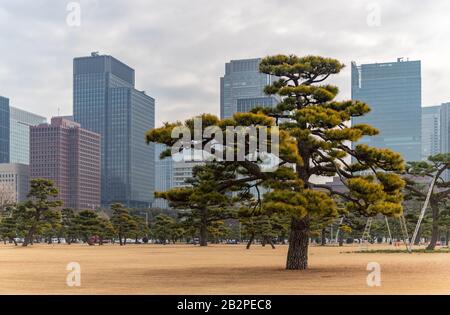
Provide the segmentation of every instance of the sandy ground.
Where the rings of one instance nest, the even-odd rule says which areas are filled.
[[[203,248],[186,245],[163,246],[159,245],[128,245],[124,247],[113,245],[91,247],[82,245],[37,245],[28,248],[0,245],[0,294],[7,294],[203,294],[390,294],[433,294],[437,293],[450,294],[450,254],[368,254],[348,253],[358,247],[310,247],[310,269],[306,271],[283,271],[288,246],[278,246],[275,250],[254,245],[249,251],[240,245],[215,245]],[[66,278],[69,272],[65,268],[69,262],[78,262],[81,266],[81,287],[67,287]],[[369,262],[378,262],[381,266],[381,287],[368,287],[366,281],[369,271],[365,271]]]

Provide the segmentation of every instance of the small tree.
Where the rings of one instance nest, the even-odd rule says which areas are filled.
[[[130,235],[132,230],[135,229],[136,223],[132,216],[130,214],[129,210],[121,204],[116,203],[116,204],[111,205],[112,214],[111,218],[111,222],[116,232],[119,239],[120,246],[126,245],[126,240]]]
[[[429,200],[429,204],[432,210],[432,227],[431,240],[427,248],[429,250],[434,250],[439,237],[440,226],[439,226],[441,211],[448,204],[450,196],[450,182],[445,179],[444,172],[450,169],[450,153],[443,154],[438,154],[434,156],[429,156],[428,161],[416,162],[409,162],[406,169],[406,176],[403,177],[406,182],[405,188],[409,195],[422,201],[426,202],[427,198],[427,194],[431,191],[431,194]],[[431,187],[422,184],[419,182],[430,182]],[[428,207],[424,204],[424,208]]]
[[[62,225],[61,224],[61,212],[59,211],[51,211],[47,213],[46,217],[46,221],[41,224],[40,233],[43,236],[47,239],[47,244],[52,244],[53,240],[52,240],[54,236],[59,236],[61,229]]]
[[[132,221],[133,219],[134,223],[132,226],[132,230],[130,232],[130,236],[134,238],[135,238],[135,243],[137,244],[138,243],[138,239],[141,238],[148,237],[149,232],[149,228],[145,218],[144,218],[140,216],[132,216]]]
[[[17,237],[18,231],[18,226],[17,221],[15,216],[11,215],[12,216],[5,216],[1,218],[0,219],[0,236],[4,241],[6,245],[7,240],[14,243],[16,246],[18,245],[15,239]]]
[[[160,214],[155,218],[155,222],[152,227],[152,234],[154,238],[158,240],[162,243],[166,244],[168,240],[174,244],[183,237],[187,233],[183,226],[185,222],[179,222],[174,218],[164,214]]]
[[[99,245],[103,245],[105,239],[111,239],[111,240],[115,237],[116,233],[114,227],[111,222],[108,218],[99,217],[98,220],[98,224],[97,235],[99,238]]]
[[[57,217],[54,212],[58,212],[57,207],[61,206],[62,202],[55,199],[58,195],[58,189],[54,185],[52,181],[47,179],[32,179],[30,182],[30,191],[28,197],[31,199],[18,207],[18,216],[20,221],[21,227],[27,230],[23,246],[27,247],[32,242],[35,235],[42,227],[43,224],[50,223]]]
[[[221,242],[220,241],[224,239],[230,234],[231,230],[228,226],[226,226],[224,221],[216,221],[208,227],[208,234],[210,241],[217,244]]]
[[[232,198],[224,192],[219,191],[218,187],[223,180],[229,180],[235,176],[232,168],[228,168],[227,166],[213,163],[194,167],[193,172],[193,177],[186,182],[192,187],[177,188],[164,192],[159,192],[155,194],[155,198],[162,198],[168,200],[170,205],[175,208],[186,210],[179,214],[186,219],[199,230],[200,246],[207,246],[208,234],[208,228],[216,222],[235,217],[234,213],[231,209],[232,203]]]
[[[163,244],[167,244],[167,240],[174,240],[177,235],[177,231],[178,225],[176,219],[166,215],[160,214],[155,218],[155,222],[153,226],[153,236]]]
[[[99,233],[100,221],[98,214],[91,210],[83,210],[76,215],[74,219],[74,223],[78,234],[82,239],[86,243],[90,246],[94,244],[92,240],[94,236],[98,236]]]
[[[62,209],[61,214],[62,221],[61,222],[61,231],[62,237],[64,237],[66,241],[66,243],[70,245],[77,237],[77,232],[75,222],[75,214],[73,210],[72,209],[64,208],[66,209]]]

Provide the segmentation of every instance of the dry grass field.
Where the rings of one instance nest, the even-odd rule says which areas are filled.
[[[253,246],[249,251],[240,245],[213,245],[206,248],[195,247],[190,245],[128,245],[124,247],[113,245],[91,247],[80,245],[37,245],[28,248],[0,245],[0,294],[218,294],[417,294],[432,294],[439,293],[450,294],[450,254],[443,253],[429,254],[396,254],[348,253],[358,247],[310,247],[310,269],[306,271],[287,271],[283,269],[287,250],[287,246],[279,246],[274,251],[269,247]],[[368,273],[366,269],[368,262],[377,262],[381,265],[382,287],[369,288],[366,283]],[[66,283],[66,265],[71,262],[78,262],[81,266],[81,287],[68,287]]]

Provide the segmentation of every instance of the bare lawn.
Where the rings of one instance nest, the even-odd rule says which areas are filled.
[[[310,269],[306,271],[284,271],[287,246],[279,246],[274,251],[269,247],[254,246],[248,251],[241,245],[212,245],[205,248],[189,245],[128,245],[124,247],[109,245],[91,247],[83,245],[47,245],[41,244],[26,248],[9,245],[0,245],[0,294],[202,294],[384,294],[433,294],[437,293],[450,294],[450,254],[404,253],[347,253],[359,247],[310,247]],[[81,287],[70,287],[65,283],[68,272],[65,267],[72,262],[78,262],[81,267]],[[366,269],[369,262],[378,262],[381,266],[381,287],[368,287],[366,281],[369,273]]]

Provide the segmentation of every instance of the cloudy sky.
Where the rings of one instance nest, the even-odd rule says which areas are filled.
[[[0,0],[0,94],[9,98],[13,106],[36,112],[48,117],[59,114],[72,114],[72,57],[89,55],[93,51],[113,55],[136,69],[136,86],[156,99],[156,123],[181,119],[204,112],[219,113],[219,77],[224,73],[224,64],[227,60],[263,56],[280,53],[303,55],[316,54],[337,58],[349,66],[332,81],[341,88],[341,99],[350,97],[350,64],[352,60],[362,63],[395,61],[398,56],[422,61],[422,75],[423,105],[434,105],[450,100],[450,63],[447,58],[450,47],[450,1],[396,0],[371,1],[357,0],[332,1],[328,0],[154,0],[80,0],[81,26],[70,26],[67,22],[67,5],[71,2],[64,0]]]

